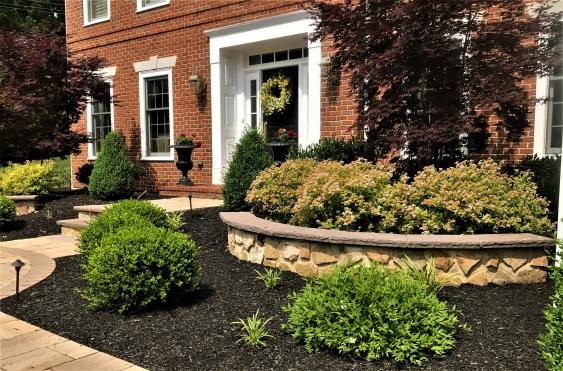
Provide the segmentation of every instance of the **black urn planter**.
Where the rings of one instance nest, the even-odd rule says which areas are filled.
[[[296,147],[297,143],[275,142],[270,142],[266,144],[271,148],[274,161],[277,163],[281,163],[286,161],[291,147]]]
[[[181,173],[182,175],[177,184],[180,185],[190,186],[194,184],[188,176],[188,172],[193,168],[193,163],[191,159],[193,149],[197,147],[194,145],[180,145],[175,145],[170,146],[175,149],[177,154],[178,159],[175,163],[177,168]]]

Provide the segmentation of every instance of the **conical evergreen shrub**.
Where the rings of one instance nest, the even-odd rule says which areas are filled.
[[[106,136],[100,152],[99,152],[90,177],[89,191],[94,198],[102,200],[114,200],[128,197],[132,194],[136,172],[137,172],[135,164],[127,158],[127,149],[120,134],[113,132]]]
[[[223,196],[225,209],[232,211],[247,210],[250,206],[246,203],[245,198],[251,184],[258,174],[272,164],[273,160],[270,148],[267,147],[264,136],[256,130],[252,129],[245,132],[239,142],[236,146],[227,171],[223,180]]]

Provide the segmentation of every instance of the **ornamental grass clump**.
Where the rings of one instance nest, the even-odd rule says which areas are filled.
[[[260,173],[251,186],[246,199],[255,214],[283,223],[288,223],[293,215],[293,208],[297,200],[302,185],[309,175],[317,165],[317,162],[311,159],[286,161],[280,167],[272,166]]]
[[[374,165],[370,163],[358,161],[345,165],[335,162],[325,161],[317,165],[301,186],[297,201],[292,210],[293,214],[290,223],[302,226],[353,231],[371,231],[376,229],[381,217],[380,201],[385,189],[390,183],[393,172],[392,167],[379,164]]]
[[[356,266],[336,267],[331,274],[312,279],[301,292],[290,295],[289,303],[283,310],[288,313],[288,322],[282,326],[294,337],[304,342],[307,351],[316,352],[324,349],[363,358],[370,361],[388,358],[398,362],[408,362],[419,364],[431,357],[442,357],[455,346],[455,336],[458,330],[464,327],[458,320],[456,309],[438,298],[425,281],[418,280],[401,271],[394,272],[376,265],[368,266]]]
[[[500,165],[491,160],[476,162],[463,162],[454,167],[444,170],[439,170],[431,166],[424,168],[409,185],[403,180],[396,183],[394,187],[386,193],[383,198],[386,220],[382,226],[383,231],[399,231],[404,233],[455,234],[493,233],[527,232],[548,236],[554,228],[547,216],[548,208],[548,201],[536,194],[537,188],[529,173],[521,172],[513,176],[502,173]]]
[[[81,231],[78,241],[79,250],[82,258],[86,260],[101,243],[103,237],[115,232],[120,228],[124,226],[136,225],[143,226],[153,226],[168,228],[175,227],[174,223],[168,216],[165,210],[146,201],[134,200],[122,200],[103,211],[100,215],[90,222],[86,228]]]
[[[123,226],[115,232],[103,236],[99,246],[91,252],[85,265],[83,277],[88,285],[81,293],[89,302],[90,308],[114,311],[121,313],[142,310],[155,305],[181,299],[197,288],[201,274],[201,268],[199,264],[199,251],[194,242],[188,235],[152,225],[138,225]]]

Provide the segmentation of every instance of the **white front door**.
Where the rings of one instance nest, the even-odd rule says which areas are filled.
[[[221,106],[223,119],[221,132],[222,134],[221,142],[222,148],[221,153],[223,154],[222,163],[223,175],[232,156],[236,142],[236,125],[237,111],[236,96],[237,92],[236,85],[236,68],[234,58],[230,56],[223,56],[221,66],[222,67],[221,76],[222,83],[221,90],[222,94],[221,98],[222,102]]]
[[[259,90],[260,84],[258,71],[254,71],[245,73],[245,85],[244,89],[245,103],[245,113],[244,120],[245,128],[261,129],[261,124],[260,126],[261,118],[260,109]]]

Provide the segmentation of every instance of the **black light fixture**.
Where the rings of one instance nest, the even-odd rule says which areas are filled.
[[[206,86],[204,82],[202,77],[198,75],[191,75],[188,80],[188,82],[193,91],[199,96],[203,94],[206,90]]]
[[[19,259],[16,259],[12,264],[12,266],[14,266],[16,273],[16,302],[19,302],[19,277],[21,268],[26,264]]]
[[[192,192],[189,192],[188,195],[190,207],[190,213],[192,210]]]
[[[331,63],[330,57],[323,57],[320,62],[319,64],[321,71],[321,77],[325,78],[328,82],[332,84],[337,82],[338,80],[338,76],[336,72],[337,71],[333,71],[332,61]]]

